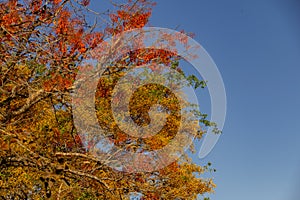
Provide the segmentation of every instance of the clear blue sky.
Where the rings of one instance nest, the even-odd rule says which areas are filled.
[[[216,193],[210,197],[214,200],[300,200],[300,194],[300,42],[300,2],[295,0],[168,0],[159,0],[150,21],[151,26],[182,29],[196,34],[195,38],[208,52],[214,60],[222,75],[226,89],[228,102],[226,123],[222,135],[214,149],[204,160],[200,160],[195,156],[194,161],[201,164],[211,161],[218,172],[212,174],[217,185]],[[104,6],[99,2],[92,1],[93,5]]]
[[[196,34],[195,38],[208,52],[216,63],[223,77],[228,99],[227,117],[223,133],[214,149],[204,160],[200,160],[195,157],[195,162],[203,164],[210,160],[218,171],[213,174],[217,186],[216,193],[210,197],[214,200],[300,200],[300,194],[300,2],[296,0],[188,0],[164,0],[158,2],[151,19],[150,25],[171,28],[179,28]]]

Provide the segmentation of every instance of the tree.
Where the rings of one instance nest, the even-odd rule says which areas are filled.
[[[198,166],[192,162],[187,153],[164,168],[154,171],[133,173],[115,170],[90,153],[86,148],[95,144],[87,144],[74,125],[71,102],[76,75],[80,69],[90,70],[93,64],[87,61],[100,59],[101,51],[97,45],[105,39],[131,29],[144,27],[148,22],[154,3],[144,0],[129,1],[121,4],[111,2],[115,10],[102,13],[97,13],[88,7],[90,1],[64,0],[10,0],[0,3],[0,129],[1,134],[0,141],[0,196],[5,199],[127,199],[135,193],[141,194],[143,199],[196,199],[197,195],[212,192],[215,186],[211,179],[203,179],[199,175],[206,171],[207,167]],[[155,138],[142,140],[125,134],[114,121],[110,103],[116,82],[124,75],[126,71],[143,64],[162,63],[184,74],[179,67],[179,58],[171,52],[149,48],[126,53],[109,66],[99,81],[96,96],[96,113],[100,126],[105,130],[105,135],[111,139],[115,145],[121,146],[129,151],[141,151],[145,148],[149,150],[158,149],[167,144],[176,134],[176,124],[180,117],[178,103],[172,92],[158,85],[149,84],[136,91],[130,104],[131,116],[135,123],[141,126],[149,125],[149,108],[160,100],[166,111],[172,113],[167,120],[167,124]],[[195,86],[204,85],[202,81],[189,77]],[[101,23],[89,23],[92,13]],[[204,131],[199,129],[195,137],[200,140]],[[117,105],[124,94],[115,98]],[[144,72],[143,76],[153,76],[153,73]],[[156,67],[152,67],[153,72],[162,70]],[[166,94],[169,99],[163,99]]]

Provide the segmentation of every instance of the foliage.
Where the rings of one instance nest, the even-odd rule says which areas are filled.
[[[22,1],[14,0],[8,0],[0,3],[0,139],[0,196],[4,199],[127,199],[135,192],[142,194],[142,199],[196,199],[197,195],[212,192],[215,186],[211,179],[206,180],[199,176],[208,170],[193,163],[186,153],[181,159],[162,169],[154,172],[128,173],[113,170],[96,158],[89,154],[75,128],[72,117],[71,96],[74,87],[73,83],[79,68],[89,69],[89,64],[84,64],[86,60],[96,59],[97,45],[105,39],[126,30],[143,27],[147,24],[154,4],[146,0],[129,1],[125,3],[113,3],[114,10],[102,13],[96,13],[89,8],[89,0],[26,0]],[[113,121],[110,104],[111,94],[115,83],[128,69],[143,64],[156,63],[163,63],[180,71],[177,58],[172,53],[160,50],[147,49],[128,53],[105,72],[105,77],[99,80],[98,89],[96,95],[96,103],[97,115],[100,125],[106,130],[116,145],[124,146],[132,144],[134,139],[121,132]],[[135,151],[145,146],[149,149],[158,149],[165,145],[176,134],[177,106],[172,96],[168,101],[162,99],[161,103],[169,109],[174,111],[174,115],[169,120],[169,125],[154,139],[135,142],[136,148],[130,150]],[[142,126],[148,123],[147,114],[152,103],[156,103],[149,96],[147,101],[141,101],[142,97],[152,91],[159,91],[151,97],[160,98],[162,89],[154,85],[149,85],[136,93],[131,105],[132,115],[136,123]],[[193,75],[189,79],[194,87],[205,87],[205,82],[197,80]],[[87,16],[93,13],[98,20],[102,19],[101,24],[89,24]],[[196,137],[200,140],[203,133],[200,129]]]

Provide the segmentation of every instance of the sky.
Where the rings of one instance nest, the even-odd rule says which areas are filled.
[[[194,155],[194,162],[201,164],[211,161],[217,172],[212,174],[217,187],[214,194],[209,197],[214,200],[251,200],[255,199],[272,200],[300,200],[300,77],[300,2],[289,0],[226,0],[189,0],[185,1],[173,0],[164,0],[157,3],[150,22],[152,26],[183,29],[188,32],[193,32],[196,40],[204,47],[216,63],[223,78],[227,95],[227,115],[223,133],[212,152],[205,158],[201,160]]]
[[[211,174],[217,186],[214,194],[209,197],[213,200],[300,200],[300,194],[300,65],[300,2],[295,0],[187,0],[159,0],[154,8],[150,22],[151,26],[162,27],[179,30],[183,29],[187,32],[195,33],[195,40],[199,42],[211,56],[218,67],[224,81],[227,97],[227,115],[222,135],[212,152],[203,159],[193,156],[193,161],[202,165],[208,162],[212,163],[217,172]],[[204,102],[204,110],[209,110],[209,104]],[[94,3],[95,9],[102,4]]]

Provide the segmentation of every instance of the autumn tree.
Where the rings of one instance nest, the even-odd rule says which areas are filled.
[[[76,76],[79,71],[89,71],[93,69],[94,61],[106,59],[99,44],[110,38],[129,30],[145,27],[149,20],[154,3],[146,0],[129,0],[125,3],[112,2],[112,8],[100,14],[90,8],[88,0],[9,0],[0,3],[0,154],[0,195],[2,199],[128,199],[135,194],[140,194],[142,199],[196,199],[198,195],[203,195],[212,191],[215,186],[211,179],[201,178],[201,174],[208,170],[208,166],[198,166],[193,163],[188,153],[184,153],[180,158],[157,170],[133,171],[113,168],[106,162],[114,162],[108,158],[104,161],[92,153],[91,149],[95,147],[97,141],[89,140],[83,136],[74,124],[72,101],[72,95],[77,88]],[[152,151],[166,146],[176,135],[181,117],[178,100],[171,90],[156,84],[148,84],[141,87],[133,94],[130,101],[131,119],[139,126],[143,127],[150,123],[149,110],[154,104],[160,104],[169,115],[162,130],[151,138],[142,138],[125,133],[115,121],[112,111],[111,100],[118,106],[126,94],[128,88],[124,87],[116,97],[113,92],[117,82],[130,70],[145,65],[149,66],[148,70],[141,71],[140,81],[145,77],[155,78],[163,69],[160,64],[177,71],[189,80],[194,87],[205,86],[205,82],[186,76],[179,65],[180,57],[167,50],[148,48],[141,48],[123,54],[107,66],[98,82],[95,97],[95,106],[98,122],[105,135],[115,145],[132,152]],[[198,129],[191,136],[200,140],[205,131],[198,126],[190,125],[187,129]],[[197,118],[206,125],[210,125],[202,114],[198,113]],[[178,77],[171,77],[172,83],[179,81]],[[170,45],[174,38],[169,38]],[[189,148],[193,152],[193,144]],[[135,41],[136,46],[141,41]]]

